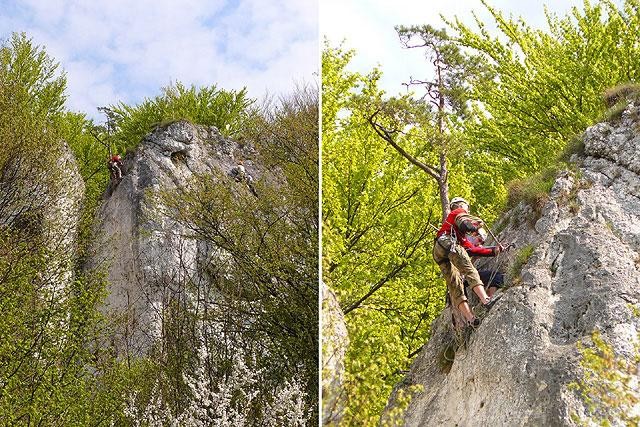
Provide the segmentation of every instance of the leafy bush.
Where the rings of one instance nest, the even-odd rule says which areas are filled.
[[[615,106],[621,101],[636,99],[640,96],[640,84],[634,83],[626,83],[624,84],[617,85],[606,90],[603,95],[603,98],[607,107],[610,108]]]
[[[626,99],[622,99],[613,106],[606,111],[604,115],[603,121],[611,122],[615,122],[620,120],[625,109],[627,108],[628,102]]]
[[[636,101],[640,100],[640,84],[630,83],[626,83],[607,89],[603,95],[603,98],[608,108],[605,112],[602,121],[615,122],[621,119],[622,114],[630,102]]]
[[[533,207],[536,212],[539,212],[549,198],[549,193],[555,182],[556,176],[561,166],[558,164],[546,168],[539,172],[522,179],[513,181],[508,184],[508,207],[514,207],[522,201]]]
[[[106,109],[110,121],[109,125],[115,129],[115,133],[112,137],[113,148],[119,152],[135,147],[155,126],[170,123],[177,120],[185,119],[197,124],[216,127],[225,135],[235,135],[241,130],[248,115],[248,108],[254,101],[247,97],[246,88],[239,91],[219,89],[214,85],[197,88],[193,85],[188,88],[178,82],[162,89],[162,94],[152,99],[145,99],[140,105],[132,106],[121,103]]]
[[[576,135],[571,138],[564,148],[559,157],[559,160],[568,163],[570,159],[573,154],[577,154],[580,156],[584,155],[585,151],[585,147],[584,142],[582,135]]]

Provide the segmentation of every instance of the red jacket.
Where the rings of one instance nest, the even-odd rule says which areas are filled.
[[[437,238],[445,234],[451,234],[452,227],[453,228],[459,244],[464,247],[470,256],[494,256],[495,254],[494,247],[476,246],[466,239],[465,235],[459,231],[457,226],[455,224],[455,218],[462,213],[466,213],[468,212],[461,207],[450,212],[446,219],[437,233],[436,238]]]

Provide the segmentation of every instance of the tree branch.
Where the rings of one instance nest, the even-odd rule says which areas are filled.
[[[424,171],[438,182],[441,180],[440,171],[418,160],[407,152],[395,142],[390,131],[385,128],[374,120],[379,111],[377,111],[367,119],[377,134],[388,143],[400,154],[408,160],[408,161]]]
[[[344,315],[345,315],[357,308],[367,299],[372,295],[385,284],[389,281],[396,277],[396,276],[409,264],[405,261],[400,264],[396,265],[389,273],[382,278],[373,286],[369,290],[366,294],[343,310]]]

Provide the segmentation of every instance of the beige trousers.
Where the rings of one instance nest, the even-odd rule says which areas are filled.
[[[456,242],[454,252],[450,251],[452,241],[451,236],[443,236],[434,242],[433,257],[436,262],[439,266],[445,279],[453,307],[458,308],[459,304],[468,300],[464,293],[463,274],[472,289],[483,284],[478,273],[465,249],[461,245]]]

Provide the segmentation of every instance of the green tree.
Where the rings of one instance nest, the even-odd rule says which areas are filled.
[[[479,121],[468,123],[467,130],[474,143],[474,153],[489,154],[505,163],[502,174],[505,181],[539,170],[554,161],[555,157],[549,153],[559,153],[571,138],[581,133],[590,125],[602,118],[605,108],[602,98],[605,89],[631,81],[637,81],[640,76],[640,49],[637,44],[637,35],[640,28],[640,3],[636,0],[626,0],[621,8],[608,1],[584,2],[582,10],[575,6],[568,15],[559,17],[547,13],[548,30],[534,29],[521,18],[506,18],[502,12],[483,3],[491,15],[500,34],[494,35],[488,32],[486,23],[476,20],[478,29],[474,30],[456,19],[449,23],[457,43],[483,57],[495,78],[479,80],[470,76],[471,98],[478,107]]]
[[[238,134],[243,128],[248,118],[249,107],[253,102],[247,95],[246,88],[238,91],[219,89],[214,85],[197,88],[193,86],[187,87],[178,82],[162,89],[162,94],[152,99],[146,99],[138,105],[132,106],[122,103],[105,108],[115,130],[110,139],[112,149],[119,152],[136,147],[143,137],[159,124],[184,119],[201,125],[217,127],[223,134],[229,136]]]
[[[634,426],[640,424],[640,417],[634,409],[640,402],[640,396],[636,385],[640,355],[638,337],[634,342],[635,350],[630,358],[617,355],[612,346],[605,341],[597,330],[591,335],[592,345],[588,347],[578,342],[578,348],[582,356],[581,365],[583,372],[583,377],[570,384],[569,388],[575,390],[584,401],[586,408],[586,420],[575,413],[571,414],[572,420],[579,425],[590,425],[611,426],[613,420],[620,421],[627,426]]]
[[[396,27],[402,46],[409,49],[418,48],[424,49],[426,58],[433,67],[433,79],[411,79],[408,85],[423,85],[426,93],[420,102],[409,96],[388,99],[370,115],[369,121],[378,135],[386,141],[404,157],[436,181],[438,187],[443,220],[449,212],[449,158],[461,154],[461,126],[470,113],[467,103],[469,96],[467,82],[471,73],[486,80],[486,74],[481,57],[463,54],[457,44],[451,40],[444,30],[438,30],[428,25],[408,27]],[[396,141],[401,134],[405,140],[414,139],[418,149],[413,154]]]
[[[430,261],[430,241],[433,225],[439,224],[440,208],[438,189],[433,180],[409,163],[376,134],[369,122],[371,105],[380,105],[381,91],[377,88],[378,70],[365,76],[346,70],[353,53],[326,46],[323,52],[323,279],[336,293],[345,315],[351,344],[346,357],[346,392],[347,402],[344,421],[345,425],[375,425],[393,385],[400,380],[412,358],[428,337],[431,320],[442,309],[444,287]],[[412,139],[401,136],[399,141],[414,150]]]
[[[105,283],[98,275],[75,273],[76,260],[63,236],[64,225],[52,217],[62,214],[56,209],[59,200],[65,197],[64,158],[66,154],[58,124],[64,112],[65,75],[57,73],[58,66],[41,47],[36,46],[23,34],[14,34],[0,49],[0,138],[4,143],[0,158],[0,313],[0,425],[51,425],[56,424],[85,425],[96,420],[110,420],[122,408],[124,394],[117,391],[121,381],[107,373],[118,371],[110,357],[106,357],[97,344],[100,330],[105,326],[97,308],[104,294]]]

